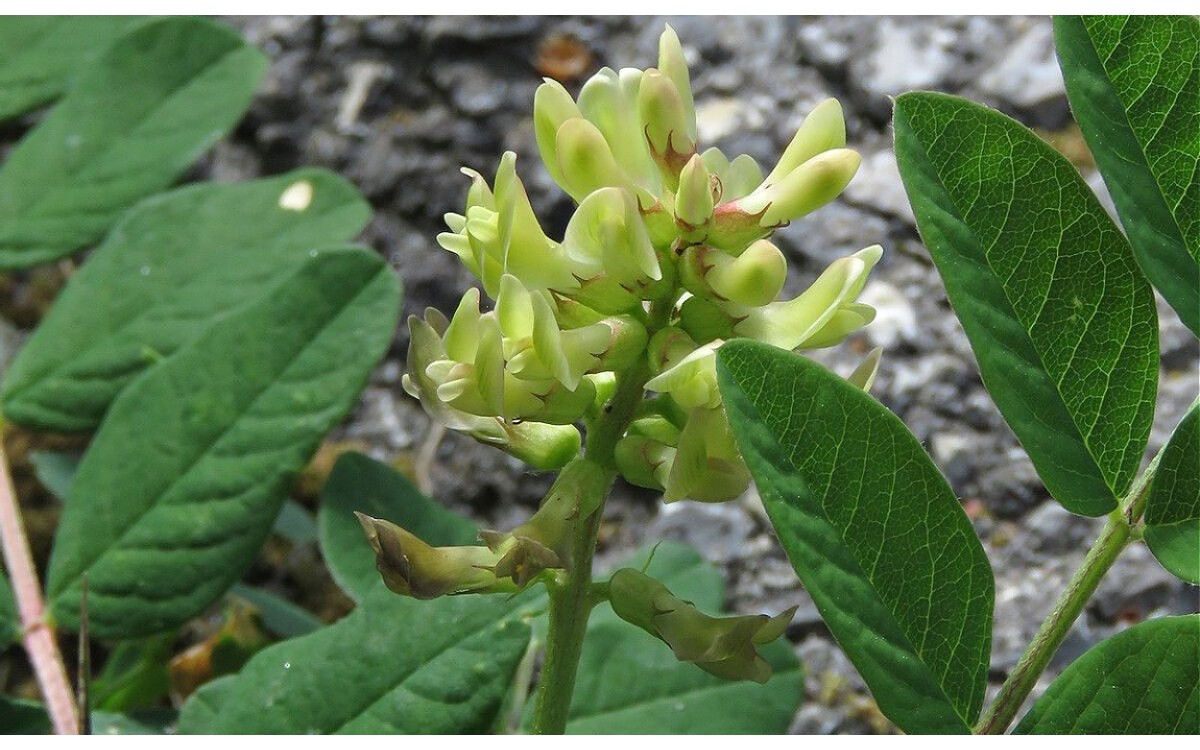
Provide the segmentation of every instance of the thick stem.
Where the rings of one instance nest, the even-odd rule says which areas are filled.
[[[587,623],[592,604],[591,591],[592,565],[605,497],[616,475],[614,451],[616,444],[627,428],[644,396],[644,386],[650,375],[648,366],[644,361],[622,375],[616,392],[605,411],[588,432],[584,456],[575,460],[588,466],[579,475],[592,478],[580,488],[580,506],[592,509],[589,515],[579,519],[575,531],[570,569],[557,584],[550,586],[549,622],[545,655],[538,690],[533,729],[534,734],[562,734],[565,730]],[[564,477],[573,471],[569,465],[563,472]]]
[[[1015,668],[1008,676],[995,700],[974,729],[976,734],[1003,734],[1008,728],[1046,667],[1107,572],[1131,539],[1131,530],[1140,520],[1150,485],[1158,465],[1160,452],[1138,479],[1118,508],[1111,513],[1100,535],[1090,549],[1050,614],[1041,626]]]
[[[40,587],[21,519],[4,449],[0,440],[0,522],[0,546],[3,550],[5,564],[9,573],[23,631],[23,642],[45,701],[56,734],[79,734],[80,724],[73,695],[54,631],[45,620],[45,609]]]

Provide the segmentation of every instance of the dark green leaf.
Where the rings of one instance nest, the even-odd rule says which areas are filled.
[[[1112,510],[1131,483],[1145,448],[1153,415],[1158,369],[1157,321],[1152,292],[1134,261],[1130,247],[1071,164],[1025,127],[992,110],[952,96],[912,92],[897,98],[894,119],[898,165],[922,235],[942,276],[950,300],[972,344],[987,389],[1030,456],[1051,494],[1071,512],[1094,516]]]
[[[32,452],[29,457],[34,469],[35,475],[39,482],[53,495],[61,501],[67,497],[70,485],[78,468],[81,457],[75,453]]]
[[[866,681],[885,715],[909,733],[968,732],[980,709],[986,684],[992,620],[993,582],[987,558],[954,494],[902,422],[865,393],[803,357],[745,340],[729,342],[718,351],[718,378],[733,432],[785,551],[829,628]]]
[[[208,682],[203,685],[187,699],[180,712],[180,722],[184,733],[202,733],[210,726],[214,725],[218,718],[221,706],[234,692],[238,683],[238,675],[224,675]]]
[[[24,267],[65,255],[98,240],[130,205],[168,186],[241,118],[267,65],[265,56],[244,44],[236,32],[213,21],[193,18],[170,18],[143,25],[119,40],[78,78],[71,90],[48,116],[11,151],[0,173],[0,268]]]
[[[178,632],[171,632],[145,639],[118,642],[106,657],[103,669],[93,680],[90,689],[91,706],[95,709],[114,712],[123,712],[133,709],[153,706],[170,692],[169,664],[173,654],[173,645],[178,636]]]
[[[7,16],[0,25],[0,121],[16,116],[53,100],[66,91],[72,80],[82,72],[121,35],[145,21],[145,17],[127,16]]]
[[[52,733],[52,724],[43,704],[37,702],[18,699],[6,695],[0,694],[0,734],[17,735],[44,735]]]
[[[273,527],[273,532],[295,544],[302,544],[317,540],[317,529],[316,522],[311,512],[293,500],[288,500],[282,507]]]
[[[1107,185],[1141,268],[1192,331],[1200,335],[1200,158],[1200,21],[1194,16],[1063,16],[1055,19],[1055,40],[1071,107]]]
[[[1156,475],[1151,486],[1146,508],[1144,537],[1152,552],[1167,569],[1185,581],[1200,583],[1200,404],[1193,404],[1164,449]]]
[[[291,638],[305,635],[325,626],[321,620],[306,610],[264,589],[253,587],[238,583],[231,590],[231,594],[250,603],[258,611],[264,627],[281,638]]]
[[[462,596],[420,601],[394,595],[380,584],[365,598],[360,607],[338,623],[305,636],[269,647],[251,659],[236,678],[220,691],[231,700],[221,700],[216,712],[209,699],[194,710],[190,701],[181,713],[180,733],[466,733],[487,731],[493,722],[529,638],[529,626],[512,616],[512,604],[503,597]]]
[[[234,185],[204,184],[187,187],[144,201],[123,218],[70,282],[9,369],[0,396],[8,419],[58,431],[93,430],[116,395],[146,368],[176,351],[226,314],[255,299],[308,259],[309,250],[346,241],[358,233],[370,217],[370,209],[350,184],[325,170],[303,169],[281,176]],[[302,211],[280,205],[283,195],[304,197],[309,189],[312,199]]]
[[[475,524],[428,499],[402,475],[394,469],[360,454],[346,453],[339,458],[323,489],[318,521],[322,552],[333,577],[348,595],[360,602],[369,592],[382,585],[375,563],[375,557],[364,536],[361,525],[353,514],[357,511],[394,522],[433,545],[466,545],[476,543],[478,530]]]
[[[781,734],[787,730],[804,695],[803,671],[785,639],[761,649],[775,671],[767,685],[744,681],[732,682],[715,677],[690,664],[678,662],[667,645],[645,632],[617,618],[608,603],[595,608],[589,622],[566,732],[574,734]],[[677,543],[665,542],[657,546],[647,573],[663,582],[672,592],[708,612],[719,612],[724,602],[724,586],[720,572],[693,550]],[[649,553],[643,552],[625,565],[641,570]]]
[[[1053,683],[1015,730],[1016,734],[1102,734],[1127,735],[1194,734],[1200,731],[1200,615],[1186,615],[1146,621],[1100,643],[1071,664]]]
[[[127,714],[96,711],[92,713],[92,735],[162,735],[168,733],[168,728],[174,724],[178,715],[173,709],[141,709]]]
[[[272,526],[294,474],[303,467],[327,431],[337,423],[355,401],[370,372],[391,341],[400,306],[396,276],[377,255],[359,248],[320,252],[261,300],[226,318],[127,388],[113,405],[80,466],[60,525],[49,569],[47,589],[56,621],[69,629],[76,625],[81,574],[88,573],[90,621],[94,637],[129,637],[157,632],[184,622],[223,594],[255,557]]]
[[[8,645],[16,641],[20,637],[19,618],[11,589],[3,570],[0,568],[0,651],[4,650]]]

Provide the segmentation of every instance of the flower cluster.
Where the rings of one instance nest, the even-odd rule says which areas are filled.
[[[716,148],[698,152],[696,120],[687,66],[676,34],[669,27],[660,40],[658,69],[601,70],[582,87],[577,100],[551,79],[538,88],[533,109],[538,150],[549,174],[578,204],[560,242],[545,235],[509,153],[503,156],[491,186],[474,170],[464,213],[445,216],[449,231],[437,237],[479,280],[495,307],[481,312],[479,291],[469,291],[450,320],[435,311],[410,319],[411,342],[405,386],[443,424],[501,448],[541,469],[559,469],[578,453],[582,441],[576,424],[602,412],[619,373],[641,362],[649,366],[648,396],[615,449],[618,469],[629,482],[664,491],[666,500],[723,501],[740,495],[750,477],[732,439],[716,385],[715,353],[725,340],[745,336],[786,349],[829,347],[871,320],[875,311],[855,300],[882,251],[877,245],[836,261],[803,295],[778,301],[788,271],[783,253],[767,239],[773,231],[833,200],[849,182],[859,165],[859,155],[845,147],[845,127],[839,103],[828,99],[811,112],[774,168],[766,175],[748,154],[731,159]]]

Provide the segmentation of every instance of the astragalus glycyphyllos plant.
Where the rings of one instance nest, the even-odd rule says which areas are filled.
[[[578,205],[560,241],[547,236],[536,219],[511,152],[502,157],[492,184],[472,169],[466,208],[445,217],[449,230],[437,239],[479,279],[492,309],[482,309],[479,290],[469,290],[450,318],[433,309],[409,321],[411,340],[404,386],[442,424],[559,475],[535,515],[512,531],[482,531],[483,545],[433,547],[391,522],[359,515],[386,585],[396,593],[423,599],[462,593],[516,592],[538,583],[549,591],[549,622],[533,729],[546,734],[564,731],[590,609],[609,600],[616,615],[665,642],[678,658],[724,678],[766,681],[772,671],[755,647],[781,635],[792,613],[713,619],[642,572],[623,568],[605,582],[592,583],[592,561],[605,498],[616,476],[664,493],[664,500],[728,501],[744,493],[751,477],[735,444],[716,380],[716,352],[730,339],[751,339],[788,351],[834,345],[873,319],[874,309],[855,301],[883,250],[875,245],[833,263],[807,291],[780,301],[787,261],[769,237],[775,230],[835,199],[857,171],[860,156],[848,149],[841,107],[830,99],[810,113],[777,163],[766,175],[748,154],[730,158],[715,148],[700,151],[688,70],[677,35],[668,27],[660,39],[658,68],[602,70],[582,87],[577,100],[555,81],[540,86],[533,105],[537,146],[547,171]],[[852,378],[859,387],[869,384],[877,358],[872,357]]]

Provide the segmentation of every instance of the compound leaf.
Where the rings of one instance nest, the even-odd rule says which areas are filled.
[[[25,267],[63,256],[98,240],[129,206],[168,186],[241,118],[267,65],[264,54],[244,44],[236,32],[214,21],[194,18],[168,18],[140,26],[114,43],[76,82],[59,104],[12,150],[0,172],[0,269]]]
[[[1104,179],[1141,268],[1192,331],[1200,335],[1200,169],[1200,20],[1193,16],[1065,16],[1054,19],[1056,45],[1072,109]]]
[[[190,186],[148,199],[127,213],[71,280],[8,370],[0,394],[6,418],[54,431],[95,430],[114,397],[143,370],[173,353],[217,320],[258,297],[309,258],[309,251],[347,241],[357,234],[370,218],[370,209],[350,183],[325,170],[303,169],[285,175],[234,185],[206,184]]]
[[[1146,444],[1153,414],[1158,371],[1157,319],[1152,292],[1137,266],[1128,243],[1070,163],[1023,126],[1000,113],[956,97],[920,92],[898,97],[894,117],[898,165],[924,241],[930,251],[976,355],[984,383],[1005,418],[1022,443],[1051,494],[1071,512],[1093,516],[1109,512],[1131,484]]]
[[[951,489],[901,421],[871,397],[809,360],[760,343],[740,340],[727,343],[718,352],[718,378],[733,432],[785,551],[829,628],[870,687],[883,713],[908,733],[967,733],[980,709],[987,680],[994,586],[986,555]]]
[[[188,620],[225,592],[255,557],[271,528],[292,480],[325,435],[354,403],[370,372],[390,343],[400,309],[396,276],[377,255],[358,247],[321,251],[259,301],[224,319],[130,385],[115,401],[82,462],[70,490],[49,568],[47,588],[55,621],[69,628],[76,626],[81,575],[88,575],[91,631],[99,638],[129,637],[157,632]]]

